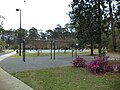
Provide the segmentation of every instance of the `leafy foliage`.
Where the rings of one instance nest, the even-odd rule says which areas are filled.
[[[105,27],[101,25],[103,24],[100,23],[103,23],[102,15],[105,13],[103,11],[104,7],[104,3],[103,1],[95,0],[73,0],[72,4],[71,2],[72,11],[70,12],[69,13],[70,18],[72,22],[73,22],[75,26],[76,34],[77,39],[82,43],[80,43],[82,47],[83,46],[90,44],[89,45],[91,44],[91,52],[92,50],[91,54],[93,54],[93,44],[101,44],[101,32],[103,28],[103,31]],[[99,7],[103,7],[101,8],[99,10]]]
[[[113,67],[107,63],[109,62],[105,60],[109,57],[102,57],[104,58],[97,56],[95,59],[88,64],[88,69],[93,73],[97,74],[102,73],[109,72],[113,71]]]
[[[6,42],[1,40],[0,41],[0,52],[2,49],[6,44]]]
[[[113,64],[112,66],[114,67],[114,71],[117,72],[119,72],[120,74],[120,64]]]
[[[112,41],[111,39],[112,44],[112,48],[114,49],[116,48],[115,37],[115,31],[114,29],[115,25],[114,25],[116,22],[117,28],[120,24],[120,4],[119,0],[73,0],[70,6],[72,9],[69,13],[70,18],[72,23],[74,24],[76,32],[76,38],[82,43],[79,43],[83,46],[92,44],[91,45],[91,51],[93,51],[93,44],[98,44],[99,50],[99,54],[101,54],[101,48],[104,47],[102,41],[104,41],[103,39],[101,42],[101,39],[104,32],[107,36],[108,38],[108,35],[112,34]],[[108,44],[107,42],[106,44]]]
[[[75,58],[72,62],[73,66],[78,67],[86,67],[86,63],[85,65],[86,60],[82,57],[77,57],[79,58]]]
[[[16,77],[31,87],[35,90],[119,90],[120,88],[120,75],[118,74],[111,74],[111,73],[104,75],[100,76],[96,76],[92,74],[85,69],[81,68],[64,67],[59,67],[61,68],[53,68],[38,70],[33,70],[21,72],[12,73],[12,75]]]
[[[120,73],[120,63],[117,67],[118,72]]]
[[[34,27],[32,27],[29,31],[29,39],[34,39],[32,40],[38,39],[38,32],[36,28]]]

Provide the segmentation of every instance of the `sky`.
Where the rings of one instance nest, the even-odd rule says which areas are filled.
[[[22,28],[29,30],[30,28],[34,27],[39,30],[41,29],[43,30],[54,29],[58,23],[59,24],[62,26],[66,25],[65,24],[70,22],[70,18],[69,17],[66,13],[68,13],[71,9],[68,5],[73,1],[71,0],[25,0],[27,2],[24,2],[24,0],[4,0],[0,0],[0,15],[4,16],[5,19],[0,19],[3,20],[3,27],[5,30],[14,29],[18,29],[20,26],[20,12],[15,10],[17,9],[21,9],[21,15],[22,13],[21,22]]]

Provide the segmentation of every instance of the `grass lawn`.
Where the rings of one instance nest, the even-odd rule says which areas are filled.
[[[120,60],[111,60],[110,59],[109,64],[120,64]]]
[[[4,51],[0,50],[0,53],[6,53]]]
[[[65,54],[64,52],[57,52],[55,53],[56,56],[68,56],[69,55],[69,56],[72,56],[72,52],[66,52]],[[37,53],[28,53],[28,52],[26,52],[26,56],[28,59],[29,57],[35,57],[38,56],[38,54]],[[51,53],[39,53],[39,56],[50,56],[51,55]],[[21,58],[21,56],[19,56],[19,54],[15,54],[15,55],[11,56],[12,58]],[[79,52],[78,54],[89,54],[89,51],[86,51],[86,52]],[[75,55],[75,52],[73,53],[73,55]],[[54,54],[52,53],[52,54]]]
[[[120,90],[120,73],[109,73],[99,76],[101,75],[94,75],[92,74],[87,70],[83,68],[67,67],[64,67],[60,68],[52,68],[39,70],[29,71],[13,73],[11,74],[16,77],[22,81],[24,82],[35,90]]]
[[[25,58],[34,57],[38,56],[37,53],[30,53],[26,52],[25,56],[27,57]],[[18,55],[20,54],[15,54],[10,57],[12,58],[20,58],[22,57]],[[48,53],[41,53],[43,54],[39,54],[39,56],[50,56],[50,54]]]
[[[13,52],[13,50],[2,50],[7,53]]]
[[[0,50],[0,53],[8,53],[13,52],[13,50]]]

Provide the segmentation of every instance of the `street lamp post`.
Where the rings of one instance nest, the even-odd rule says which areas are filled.
[[[77,48],[79,44],[77,42],[76,45],[76,55],[75,55],[77,58]]]
[[[21,56],[21,9],[17,9],[15,10],[20,12],[20,24],[19,37],[19,56]]]

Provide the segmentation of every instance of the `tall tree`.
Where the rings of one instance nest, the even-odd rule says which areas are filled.
[[[78,40],[79,40],[81,44],[85,46],[86,45],[92,44],[91,45],[91,54],[93,54],[93,48],[94,44],[98,44],[99,51],[99,55],[101,55],[102,41],[101,43],[102,39],[101,41],[102,36],[101,38],[102,33],[106,33],[107,35],[110,34],[109,25],[110,27],[109,23],[110,25],[109,21],[110,23],[108,16],[109,16],[108,11],[110,11],[105,8],[107,8],[106,1],[107,0],[73,0],[73,2],[71,4],[72,10],[69,14],[70,17],[73,24],[74,24],[76,32],[76,36]]]
[[[3,35],[5,31],[3,28],[0,28],[0,35]]]
[[[0,15],[0,28],[4,28],[2,27],[3,23],[4,18],[5,20],[4,16]]]
[[[50,29],[46,31],[47,39],[49,40],[53,40],[54,36],[53,37],[54,33],[51,29]]]
[[[1,26],[0,29],[0,38],[1,36],[0,40],[1,38],[4,42],[4,35],[5,31]]]
[[[99,54],[101,57],[101,47],[102,49],[101,42],[101,33],[102,35],[101,26],[101,15],[102,17],[101,11],[101,7],[100,9],[101,3],[100,5],[101,1],[102,0],[98,0],[98,25],[99,37]]]
[[[1,52],[4,46],[5,48],[6,42],[5,41],[0,40],[0,50]]]
[[[54,30],[54,39],[62,39],[63,37],[63,29],[61,25],[59,24],[57,24]]]
[[[74,25],[71,23],[67,23],[66,25],[65,23],[64,29],[65,27],[65,32],[64,32],[67,39],[71,39],[69,40],[75,39],[75,34]]]
[[[27,30],[22,28],[21,30],[22,40],[24,40],[28,38],[28,31]]]
[[[40,39],[44,40],[48,40],[47,39],[46,33],[41,32],[40,35]]]
[[[120,27],[120,1],[119,0],[115,0],[117,1],[117,10],[115,15],[116,19],[116,25],[119,29]]]
[[[109,4],[109,14],[110,14],[110,26],[111,26],[111,31],[112,31],[112,51],[116,51],[116,38],[115,38],[115,22],[114,22],[114,18],[113,18],[113,11],[115,7],[113,6],[113,8],[112,8],[112,2],[114,2],[113,0],[107,0],[108,4]],[[114,4],[113,5],[114,5]]]
[[[91,44],[91,54],[93,54],[93,44],[95,43],[99,43],[100,45],[101,39],[100,41],[100,36],[101,34],[100,29],[96,28],[99,27],[98,20],[99,22],[99,2],[94,0],[73,0],[72,5],[71,3],[72,11],[68,14],[70,14],[71,21],[74,23],[76,32],[76,36],[79,41],[81,45],[81,46],[85,46],[86,45]],[[101,11],[100,12],[101,14]]]
[[[39,35],[38,34],[38,30],[34,27],[32,27],[29,31],[29,39],[34,39],[32,40],[38,39]]]

